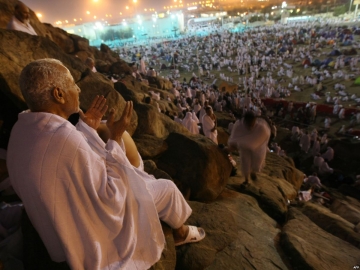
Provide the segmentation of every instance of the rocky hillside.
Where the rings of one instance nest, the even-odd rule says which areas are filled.
[[[190,135],[186,129],[158,111],[154,105],[144,103],[143,100],[150,90],[159,93],[163,99],[159,101],[160,108],[172,112],[176,106],[164,99],[172,86],[170,82],[157,78],[151,81],[150,87],[135,80],[129,75],[130,67],[103,44],[100,50],[90,46],[88,40],[67,33],[50,25],[40,23],[32,11],[31,16],[31,23],[40,36],[31,36],[20,32],[5,30],[6,24],[10,19],[16,0],[0,0],[0,99],[2,123],[2,134],[9,131],[17,113],[26,107],[18,85],[19,72],[31,61],[42,58],[55,58],[61,60],[70,71],[81,89],[80,101],[82,109],[86,111],[94,95],[103,95],[107,98],[109,105],[121,112],[126,100],[133,100],[135,112],[129,129],[145,161],[146,170],[159,178],[172,178],[189,202],[194,212],[187,223],[203,227],[208,235],[201,243],[179,247],[175,249],[170,230],[165,224],[163,227],[168,243],[160,261],[152,269],[317,269],[349,269],[360,264],[360,235],[359,231],[360,213],[360,203],[356,199],[334,192],[337,203],[331,209],[310,202],[296,207],[289,206],[289,201],[295,198],[303,178],[303,173],[296,169],[292,160],[269,153],[266,160],[267,165],[256,181],[245,187],[241,186],[243,179],[239,168],[236,176],[230,177],[231,167],[226,154],[205,137]],[[95,58],[98,73],[92,73],[83,63],[88,56]],[[122,79],[114,85],[103,73],[119,74]],[[33,254],[32,258],[27,257],[28,263],[37,266],[42,259]],[[229,116],[218,114],[219,122],[226,128]],[[6,175],[5,161],[0,159],[1,181]],[[222,142],[226,142],[228,135],[223,127],[219,127]]]

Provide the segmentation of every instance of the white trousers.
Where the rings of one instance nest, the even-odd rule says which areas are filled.
[[[160,219],[165,222],[174,229],[177,229],[181,227],[192,213],[193,212],[181,193],[173,182],[169,180],[163,179],[154,180],[146,181],[147,188],[152,196]]]

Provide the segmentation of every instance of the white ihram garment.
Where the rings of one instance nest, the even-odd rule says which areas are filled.
[[[215,126],[215,122],[214,121],[211,117],[206,114],[205,114],[202,119],[202,125],[203,131],[205,136],[212,140],[214,143],[218,144],[217,136],[218,134],[217,130],[211,131]]]
[[[236,121],[233,127],[231,135],[228,141],[228,145],[233,148],[237,148],[241,155],[241,159],[242,173],[246,176],[250,174],[250,172],[259,172],[264,167],[267,149],[267,145],[270,137],[271,131],[269,126],[265,120],[257,117],[255,124],[253,128],[249,130],[247,126],[243,122],[243,120]]]
[[[141,170],[133,167],[128,160],[123,149],[112,139],[105,145],[95,131],[81,121],[78,126],[85,134],[79,131],[66,120],[54,114],[25,112],[20,114],[18,122],[14,125],[9,143],[7,164],[12,185],[23,202],[29,218],[41,237],[53,261],[61,262],[66,260],[72,269],[147,269],[160,258],[165,242],[158,216],[171,226],[180,226],[191,212],[183,198],[181,199],[175,191],[166,199],[158,197],[165,187],[158,187],[163,181],[156,180]],[[167,181],[172,191],[175,187],[171,182]],[[170,218],[175,215],[174,222]],[[176,204],[179,200],[183,204]]]

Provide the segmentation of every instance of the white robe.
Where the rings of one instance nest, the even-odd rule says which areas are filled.
[[[228,141],[228,145],[232,148],[237,148],[241,155],[241,161],[242,173],[246,176],[250,174],[250,172],[259,172],[264,167],[267,149],[267,145],[270,137],[271,131],[269,126],[265,120],[258,117],[253,128],[250,130],[246,127],[242,120],[236,121],[233,127],[231,135]]]
[[[212,118],[206,114],[205,114],[202,119],[202,125],[203,131],[205,136],[212,140],[214,143],[218,144],[217,135],[218,135],[217,130],[213,131],[210,131],[215,127],[215,123],[214,120],[210,119]]]
[[[193,134],[199,134],[199,129],[197,124],[195,120],[193,120],[193,116],[191,112],[187,112],[186,116],[185,117],[182,122],[183,125]]]
[[[7,29],[11,30],[15,30],[20,31],[27,33],[31,35],[37,35],[37,34],[33,28],[30,24],[30,23],[25,24],[21,22],[14,16],[13,16],[9,23],[8,22]]]
[[[95,131],[81,121],[78,126],[86,135],[78,130],[66,120],[54,114],[25,112],[19,115],[19,119],[13,128],[9,144],[7,164],[12,185],[24,204],[29,217],[44,243],[53,261],[61,262],[66,260],[72,269],[147,269],[160,258],[165,242],[159,219],[161,214],[154,203],[154,196],[151,183],[157,182],[146,173],[133,167],[128,160],[123,149],[116,142],[111,140],[105,145]],[[189,211],[184,211],[185,219],[189,216]]]

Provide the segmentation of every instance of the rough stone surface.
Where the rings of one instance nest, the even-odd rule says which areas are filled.
[[[304,173],[300,171],[296,168],[292,159],[288,157],[281,157],[274,153],[267,153],[266,158],[266,165],[263,171],[263,173],[271,177],[279,178],[284,179],[295,187],[296,190],[299,190],[303,182]]]
[[[340,216],[346,220],[354,224],[358,224],[360,221],[360,211],[356,206],[356,205],[348,203],[348,202],[337,199],[331,204],[330,209],[331,211]]]
[[[171,133],[166,140],[168,148],[157,161],[158,167],[170,174],[173,178],[181,183],[179,187],[183,194],[190,192],[190,199],[201,201],[212,201],[219,195],[224,188],[231,172],[231,165],[225,153],[219,149],[217,145],[203,136],[187,136],[177,133]]]
[[[176,269],[209,269],[213,270],[224,269],[287,269],[286,260],[278,253],[278,235],[280,231],[277,227],[276,222],[263,213],[261,209],[259,208],[255,199],[249,196],[225,189],[221,194],[216,202],[207,204],[196,202],[190,202],[193,212],[187,223],[193,225],[201,226],[206,232],[206,238],[202,241],[198,243],[190,245],[185,245],[177,248],[177,265]]]
[[[289,209],[289,215],[290,219],[283,228],[281,235],[281,245],[284,251],[290,259],[293,269],[315,269],[319,270],[338,269],[353,269],[353,267],[360,264],[360,251],[352,245],[324,231],[313,223],[305,216],[295,209]]]
[[[291,163],[290,161],[286,163],[284,167],[282,167],[283,158],[277,155],[271,153],[267,153],[266,160],[266,165],[262,172],[257,174],[257,180],[253,181],[250,181],[249,185],[245,186],[239,186],[244,181],[244,177],[241,174],[241,167],[239,161],[237,165],[237,175],[230,178],[228,183],[231,188],[250,195],[254,197],[258,200],[260,206],[268,215],[281,223],[285,220],[288,208],[288,200],[293,200],[297,195],[297,189],[289,181],[300,181],[300,179],[296,180],[298,176],[298,172]],[[271,176],[269,172],[274,172]],[[274,174],[278,175],[276,178]]]
[[[156,164],[154,161],[150,160],[144,160],[144,169],[148,174],[152,175],[157,179],[165,179],[172,180],[171,176],[169,175],[165,172],[157,168]]]
[[[134,108],[138,115],[139,116],[138,127],[135,133],[135,137],[142,134],[148,134],[160,138],[164,138],[168,136],[172,132],[178,132],[184,134],[190,134],[190,132],[182,125],[175,122],[167,116],[163,114],[158,112],[157,108],[153,105],[142,103],[134,104]]]
[[[356,247],[360,248],[360,234],[354,231],[355,227],[354,225],[346,220],[340,216],[331,212],[328,208],[312,203],[307,203],[301,208],[301,212],[304,214],[312,221],[321,228],[331,234],[338,237],[343,240],[350,243]]]
[[[164,141],[164,140],[151,135],[145,134],[140,134],[138,135],[133,137],[134,140],[137,146],[139,152],[143,159],[150,159],[155,158],[162,154],[162,153],[166,151],[167,147],[167,145]]]

